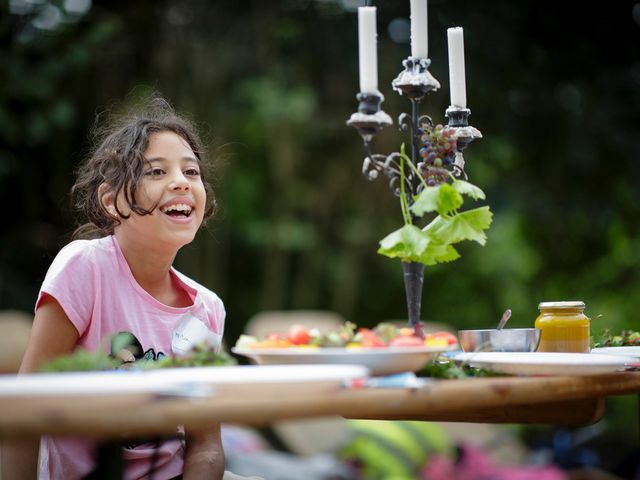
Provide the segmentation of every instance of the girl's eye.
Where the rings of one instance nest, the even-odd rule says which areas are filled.
[[[148,170],[146,174],[150,176],[160,176],[164,174],[165,173],[163,169],[155,167]]]
[[[194,168],[191,168],[184,171],[185,175],[190,176],[199,176],[200,174],[199,170]]]

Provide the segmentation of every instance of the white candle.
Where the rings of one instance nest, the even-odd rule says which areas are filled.
[[[464,55],[464,39],[462,26],[447,29],[448,39],[449,73],[450,79],[450,94],[451,106],[466,108],[465,64]]]
[[[411,0],[410,4],[411,18],[411,55],[415,58],[428,58],[428,25],[427,0]]]
[[[376,93],[378,89],[377,46],[376,11],[376,7],[358,7],[359,54],[360,91],[364,93]]]

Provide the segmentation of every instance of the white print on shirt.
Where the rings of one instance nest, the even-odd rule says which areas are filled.
[[[187,312],[181,319],[178,325],[172,335],[172,353],[179,355],[184,355],[190,352],[193,348],[199,344],[204,343],[213,348],[217,354],[221,347],[221,335],[212,332],[201,320]]]

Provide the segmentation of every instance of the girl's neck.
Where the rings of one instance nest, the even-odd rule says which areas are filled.
[[[176,255],[177,251],[170,249],[164,249],[159,245],[152,246],[138,242],[127,236],[121,235],[116,231],[115,236],[130,269],[137,283],[146,291],[160,301],[168,295],[173,289],[173,283],[170,274],[170,270]]]

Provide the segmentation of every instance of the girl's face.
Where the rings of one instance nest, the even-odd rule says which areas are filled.
[[[131,215],[128,219],[124,219],[114,230],[119,239],[146,244],[150,249],[161,248],[178,249],[192,241],[202,223],[205,211],[206,193],[200,174],[200,165],[194,153],[187,142],[183,138],[171,131],[165,131],[151,134],[147,148],[144,153],[147,163],[138,188],[137,199],[140,206],[148,210],[157,206],[150,215],[139,215],[131,212],[123,198],[117,199],[120,211]]]

